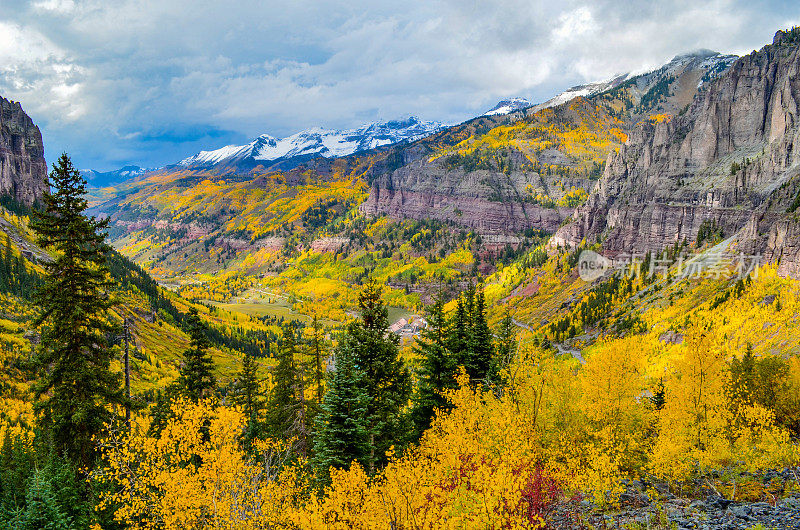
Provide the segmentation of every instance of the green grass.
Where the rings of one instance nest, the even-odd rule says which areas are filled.
[[[290,307],[284,304],[278,303],[261,302],[255,303],[226,303],[210,301],[204,302],[228,311],[241,313],[253,317],[261,317],[265,316],[282,317],[285,319],[298,320],[309,320],[308,316],[293,312]]]
[[[401,307],[388,307],[389,323],[393,323],[402,318],[408,318],[414,314],[405,309]]]

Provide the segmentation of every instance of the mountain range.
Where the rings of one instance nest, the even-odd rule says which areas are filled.
[[[437,122],[422,121],[418,118],[413,116],[403,120],[368,123],[354,129],[336,130],[314,127],[280,139],[265,134],[244,145],[229,145],[216,150],[200,152],[179,162],[179,166],[195,169],[222,168],[251,169],[257,166],[268,168],[290,169],[315,157],[323,157],[328,158],[341,157],[393,144],[420,139],[442,130],[445,126]]]
[[[423,121],[413,116],[400,120],[368,123],[353,129],[338,130],[315,126],[284,138],[277,138],[265,133],[244,145],[229,145],[217,149],[199,152],[178,162],[177,166],[195,170],[206,170],[248,172],[256,168],[276,170],[288,170],[319,157],[330,158],[342,157],[404,142],[414,142],[446,129],[446,125],[433,121]],[[719,54],[706,49],[677,56],[663,66],[650,71],[622,74],[603,81],[572,87],[542,103],[535,104],[522,97],[514,97],[502,100],[481,116],[500,117],[519,113],[528,109],[535,112],[560,105],[578,97],[590,97],[610,91],[624,85],[632,88],[640,97],[660,82],[664,84],[672,78],[681,78],[682,91],[688,92],[722,72],[735,60],[736,56]],[[114,171],[100,172],[88,169],[83,172],[92,187],[104,187],[117,184],[155,170],[129,165]],[[685,71],[696,74],[687,81],[683,79]]]
[[[119,169],[110,171],[102,172],[94,170],[81,170],[82,175],[86,178],[89,186],[93,188],[101,188],[115,185],[141,176],[156,169],[141,168],[135,165],[128,165]]]

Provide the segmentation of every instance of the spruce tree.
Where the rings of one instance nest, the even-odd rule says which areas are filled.
[[[273,372],[273,386],[267,406],[267,424],[271,435],[277,438],[287,438],[297,433],[297,425],[301,405],[296,395],[297,387],[295,361],[297,354],[297,346],[294,330],[290,322],[282,326],[282,338],[278,352],[278,363]]]
[[[666,403],[666,391],[665,386],[663,382],[663,378],[661,378],[658,385],[656,386],[650,399],[651,404],[656,411],[659,411],[663,409]]]
[[[260,384],[257,373],[258,366],[255,359],[252,355],[245,354],[242,359],[242,368],[234,384],[232,399],[233,404],[241,406],[244,414],[248,419],[247,429],[244,437],[248,442],[260,434],[261,416],[263,405],[260,393]]]
[[[324,354],[324,338],[321,325],[315,313],[312,324],[312,331],[311,348],[314,359],[314,370],[316,389],[316,399],[318,405],[322,403],[323,395],[323,373],[322,362]]]
[[[447,410],[450,404],[441,393],[448,389],[453,389],[457,387],[455,376],[457,367],[456,359],[447,347],[447,324],[444,311],[444,301],[441,295],[435,297],[434,304],[428,309],[427,326],[422,332],[414,347],[415,353],[420,357],[420,364],[418,374],[418,385],[411,414],[415,430],[414,435],[417,440],[430,425],[435,409]]]
[[[208,351],[210,344],[207,334],[207,326],[200,318],[196,308],[191,308],[186,318],[186,323],[190,339],[190,346],[184,353],[184,363],[180,370],[178,384],[183,394],[189,399],[195,402],[210,395],[216,385],[216,380],[212,373],[213,362]]]
[[[468,327],[469,329],[468,317],[464,302],[464,298],[461,294],[457,299],[455,309],[448,320],[447,337],[447,344],[448,348],[456,358],[457,364],[463,365],[467,350],[468,338]]]
[[[175,400],[181,393],[181,389],[175,381],[162,390],[157,390],[155,396],[153,404],[150,410],[150,424],[148,430],[148,436],[159,437],[169,420],[174,417],[172,406]]]
[[[296,400],[296,417],[294,427],[294,433],[297,440],[296,449],[299,454],[304,457],[308,455],[310,433],[308,409],[305,397],[305,365],[301,362],[297,362],[295,370],[295,382],[294,393]]]
[[[469,335],[467,353],[464,364],[471,381],[488,383],[496,381],[498,368],[494,354],[494,348],[492,342],[492,334],[487,321],[484,292],[479,290],[468,298],[469,322]],[[469,303],[471,298],[473,303]]]
[[[511,316],[510,310],[506,308],[504,316],[499,325],[495,339],[495,358],[500,367],[509,365],[512,361],[516,352],[517,345],[516,334],[516,327]]]
[[[399,339],[395,334],[387,333],[389,324],[387,308],[381,299],[381,288],[372,278],[365,285],[359,296],[361,320],[350,323],[340,342],[337,357],[342,354],[352,356],[356,366],[364,373],[366,390],[370,399],[368,407],[370,437],[370,473],[387,462],[385,453],[392,446],[405,439],[409,431],[408,418],[401,415],[401,410],[409,401],[411,390],[410,375],[399,355]]]
[[[32,226],[39,244],[51,253],[53,260],[44,264],[47,278],[34,297],[41,311],[34,324],[42,327],[41,343],[34,356],[33,363],[39,377],[35,385],[35,409],[40,418],[40,424],[58,454],[65,454],[74,463],[91,469],[95,458],[95,436],[101,432],[109,414],[109,405],[123,405],[125,401],[121,386],[121,374],[112,372],[110,368],[113,353],[106,338],[113,331],[107,311],[116,303],[109,293],[113,284],[108,273],[105,256],[111,249],[105,242],[106,221],[86,216],[85,181],[64,153],[53,168],[50,177],[51,192],[44,194],[42,211],[34,211]]]
[[[330,378],[329,387],[321,407],[321,412],[316,419],[316,432],[312,463],[321,482],[327,484],[330,480],[329,471],[331,467],[344,468],[356,461],[365,467],[369,465],[371,452],[370,446],[369,411],[370,396],[366,392],[366,377],[356,366],[348,349],[337,353],[335,370]]]

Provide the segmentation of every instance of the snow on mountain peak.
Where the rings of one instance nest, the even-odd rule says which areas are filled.
[[[229,145],[213,151],[203,151],[178,163],[184,166],[209,166],[221,164],[229,165],[251,160],[254,164],[298,157],[317,155],[328,158],[347,156],[354,153],[404,141],[413,141],[435,133],[444,128],[441,123],[423,121],[413,116],[401,120],[367,123],[355,129],[339,130],[332,130],[319,127],[313,127],[284,138],[278,139],[265,134],[244,145]]]
[[[505,99],[501,101],[494,107],[485,113],[484,116],[503,115],[532,106],[534,104],[524,98],[514,97],[513,98]]]

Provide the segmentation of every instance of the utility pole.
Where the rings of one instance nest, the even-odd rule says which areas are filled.
[[[129,352],[129,321],[127,317],[125,317],[123,326],[124,332],[124,343],[125,347],[124,354],[125,382],[125,389],[126,401],[125,406],[126,426],[129,432],[130,430],[130,419],[131,413],[130,400],[131,396],[130,391],[130,375]]]

